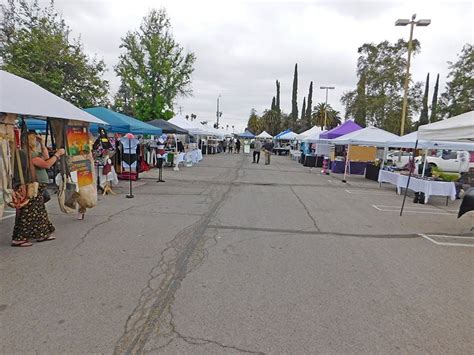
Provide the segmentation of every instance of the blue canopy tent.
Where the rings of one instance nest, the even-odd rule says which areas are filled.
[[[161,128],[156,127],[134,118],[108,109],[104,107],[94,107],[85,109],[83,110],[94,116],[101,119],[109,124],[109,127],[105,127],[109,133],[127,133],[140,134],[161,135],[163,131]],[[95,124],[91,124],[89,128],[91,132],[96,133],[98,129],[99,125]]]
[[[246,131],[238,135],[239,138],[250,139],[254,138],[255,136],[254,134],[247,130],[244,130]]]
[[[279,139],[279,137],[291,132],[293,131],[291,129],[287,129],[287,130],[281,132],[274,137],[274,139]]]
[[[90,114],[107,122],[107,125],[100,125],[92,122],[89,127],[89,132],[96,134],[98,131],[99,126],[104,127],[109,133],[119,133],[123,134],[127,133],[140,134],[161,135],[163,132],[162,128],[155,127],[142,121],[136,119],[113,111],[103,107],[96,107],[92,108],[88,108],[84,110]],[[32,118],[28,118],[26,121],[28,129],[36,130],[44,132],[46,131],[46,120]]]

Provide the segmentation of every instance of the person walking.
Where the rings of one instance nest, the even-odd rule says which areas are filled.
[[[272,154],[273,150],[273,143],[269,140],[268,142],[264,144],[263,149],[264,147],[265,161],[265,165],[270,165],[270,155]]]
[[[240,154],[240,150],[241,144],[239,139],[237,139],[236,144],[236,153],[239,154]]]
[[[229,153],[232,154],[234,150],[235,143],[233,138],[232,137],[229,143]]]
[[[38,136],[33,132],[29,132],[27,141],[31,155],[31,161],[32,177],[36,176],[36,180],[39,184],[38,191],[36,197],[30,198],[28,204],[17,210],[11,245],[15,247],[27,247],[32,246],[31,240],[35,240],[38,242],[48,241],[56,239],[52,234],[56,229],[49,220],[45,205],[44,196],[44,192],[49,181],[48,175],[46,170],[55,164],[66,151],[61,148],[50,158],[45,143],[44,137]],[[40,143],[40,152],[36,147],[36,142]]]
[[[259,161],[262,147],[262,143],[258,140],[256,140],[254,144],[253,159],[253,163],[257,163],[258,165]]]

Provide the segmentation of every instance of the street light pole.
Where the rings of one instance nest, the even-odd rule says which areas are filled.
[[[221,96],[219,93],[219,96],[217,98],[217,107],[216,116],[217,120],[216,127],[218,130],[219,126],[219,119],[221,114],[219,110],[219,100]]]
[[[403,26],[410,25],[410,34],[408,44],[408,53],[406,73],[405,77],[404,86],[404,92],[401,121],[400,134],[402,136],[404,135],[405,123],[406,119],[407,103],[408,87],[409,83],[411,58],[412,50],[413,50],[412,45],[414,26],[428,26],[432,21],[428,19],[423,19],[415,22],[416,14],[413,14],[411,20],[405,19],[398,19],[395,23],[396,26]]]
[[[327,125],[327,108],[328,94],[328,90],[332,89],[331,90],[335,89],[335,87],[325,86],[321,86],[320,89],[326,90],[325,108],[324,126],[325,128]]]

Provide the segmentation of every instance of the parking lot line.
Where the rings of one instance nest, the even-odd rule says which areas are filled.
[[[458,212],[455,210],[443,210],[435,208],[429,208],[431,207],[425,208],[421,208],[405,207],[404,210],[406,212],[423,214],[446,215],[454,215]],[[391,206],[377,205],[373,205],[371,206],[379,211],[386,212],[399,212],[401,207],[402,206]]]
[[[0,221],[2,221],[2,220],[10,218],[15,217],[16,213],[16,211],[9,210],[5,210],[7,211],[4,211],[4,213],[3,217],[0,217]]]
[[[346,192],[350,194],[356,194],[379,195],[393,195],[393,192],[388,192],[373,190],[374,191],[360,190],[355,190],[345,189]]]
[[[448,242],[439,242],[429,237],[447,237],[447,236],[438,235],[434,235],[418,234],[422,237],[432,242],[437,245],[444,246],[450,246],[469,247],[474,247],[474,244],[452,243]],[[454,238],[468,238],[470,237],[450,236],[448,237]],[[474,238],[469,238],[472,240],[474,240]]]

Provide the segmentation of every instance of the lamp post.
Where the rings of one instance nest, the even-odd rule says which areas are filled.
[[[411,59],[413,34],[414,26],[422,26],[426,27],[431,23],[431,19],[421,19],[415,22],[416,14],[413,14],[411,20],[407,19],[399,19],[395,22],[395,26],[405,26],[410,25],[410,34],[408,44],[408,57],[407,61],[406,74],[404,84],[404,94],[402,110],[401,124],[400,131],[400,135],[403,136],[404,134],[405,121],[407,105],[407,99],[409,80],[409,74]]]
[[[328,94],[328,90],[332,90],[336,88],[335,87],[329,86],[321,86],[320,89],[325,90],[326,90],[325,108],[324,126],[325,128],[327,125],[327,108]]]
[[[217,130],[219,127],[219,119],[222,115],[222,112],[219,111],[219,100],[221,96],[220,93],[217,98],[217,105],[216,116],[217,120],[216,125]]]

